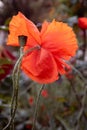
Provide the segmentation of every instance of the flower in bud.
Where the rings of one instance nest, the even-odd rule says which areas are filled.
[[[21,35],[19,35],[18,38],[20,46],[25,46],[27,41],[27,36]]]

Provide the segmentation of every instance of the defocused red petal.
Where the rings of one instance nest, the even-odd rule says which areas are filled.
[[[40,44],[40,39],[39,35],[40,35],[38,30],[36,26],[29,20],[21,13],[19,11],[18,15],[14,16],[13,17],[9,25],[9,29],[10,33],[8,37],[8,40],[7,45],[18,46],[19,46],[18,40],[18,36],[21,35],[27,36],[28,37],[27,44],[28,45],[33,46],[31,45]]]
[[[11,71],[13,67],[13,62],[14,62],[14,60],[16,60],[16,57],[11,54],[11,52],[2,46],[0,46],[0,55],[1,57],[0,58],[1,61],[4,60],[4,62],[2,62],[3,64],[0,65],[0,70],[3,71],[3,73],[0,73],[0,80],[6,77]],[[7,61],[9,61],[9,64],[7,64]],[[6,62],[5,62],[6,61]]]
[[[34,51],[29,55],[25,57],[24,58],[22,62],[22,70],[32,79],[40,83],[49,83],[53,82],[58,79],[58,75],[56,62],[55,61],[51,53],[42,48],[40,50],[36,50]]]
[[[32,130],[32,124],[27,124],[26,127],[27,130]]]
[[[2,54],[3,57],[11,60],[16,60],[16,57],[11,54],[11,52],[4,48]]]
[[[87,29],[87,18],[86,17],[82,17],[78,19],[78,26],[83,29]]]

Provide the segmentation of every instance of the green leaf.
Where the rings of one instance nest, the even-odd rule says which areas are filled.
[[[6,20],[4,25],[7,26],[8,26],[10,21],[11,21],[11,18],[10,18],[6,19]]]
[[[11,64],[13,63],[9,60],[5,58],[1,58],[3,59],[0,59],[0,65],[7,64]]]
[[[64,103],[64,102],[68,101],[63,97],[57,97],[57,101],[60,102]]]

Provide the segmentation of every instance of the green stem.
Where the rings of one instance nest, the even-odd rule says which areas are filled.
[[[13,107],[12,105],[11,117],[10,130],[11,130],[14,123],[13,124],[15,115],[17,109],[18,103],[18,96],[19,84],[18,86],[19,82],[19,78],[20,70],[21,60],[20,60],[17,67],[17,73],[15,77],[16,77],[15,80],[15,91],[14,95],[13,99],[14,97],[13,104],[11,104],[15,106]],[[20,51],[20,56],[21,58],[21,54],[22,54]],[[13,128],[13,130],[14,130],[14,129]]]
[[[13,84],[13,92],[11,106],[11,117],[8,123],[3,129],[4,130],[6,130],[10,125],[10,130],[14,130],[13,125],[14,119],[18,104],[18,91],[19,77],[20,67],[23,56],[24,56],[37,49],[41,49],[40,48],[39,46],[37,46],[30,48],[30,49],[23,53],[23,47],[20,48],[20,56],[16,63],[14,67],[12,76]]]
[[[35,125],[37,116],[37,112],[40,99],[41,93],[45,85],[43,84],[40,89],[37,97],[35,108],[34,117],[32,129],[33,130],[35,129]]]
[[[75,87],[73,85],[73,81],[70,82],[70,83],[73,91],[75,95],[75,96],[80,108],[83,108],[84,103],[82,102],[81,101],[77,92],[76,91]],[[81,110],[83,114],[83,115],[87,121],[87,116],[84,110],[85,109]],[[78,118],[79,120],[81,115],[80,114],[82,113],[80,112],[79,116],[78,116],[76,124],[78,122]],[[86,90],[85,89],[85,91],[86,91]],[[84,95],[85,95],[85,94],[84,93]],[[85,98],[85,97],[84,96],[84,98]]]
[[[84,41],[83,48],[83,59],[85,59],[85,55],[87,47],[86,42],[86,30],[84,28],[83,33],[83,43]]]
[[[17,78],[16,77],[18,77],[16,74],[19,74],[15,72],[17,71],[17,69],[19,69],[19,67],[18,66],[20,66],[23,55],[23,51],[22,50],[23,48],[22,47],[20,48],[20,56],[15,65],[13,70],[13,74],[12,74],[12,81],[13,81],[13,95],[12,95],[12,101],[11,101],[11,116],[12,116],[12,111],[13,111],[13,108],[15,104],[14,104],[14,101],[15,99],[14,99],[16,94],[16,86],[15,85],[16,85],[15,80],[17,80]],[[18,70],[19,71],[19,70]],[[16,79],[15,79],[16,78]]]
[[[83,113],[84,113],[85,103],[85,102],[87,94],[87,84],[85,87],[84,94],[82,100],[82,106],[80,110],[79,114],[77,118],[78,123],[81,118]]]
[[[69,61],[65,63],[68,63],[71,67],[78,75],[84,82],[85,84],[87,82],[85,78],[83,76],[80,71],[79,71],[78,71]]]
[[[18,88],[19,84],[18,86],[19,82],[19,75],[21,62],[23,55],[23,50],[22,52],[23,48],[21,46],[20,51],[20,56],[16,63],[14,67],[12,76],[13,84],[13,92],[11,106],[11,117],[7,125],[5,125],[7,126],[2,129],[5,130],[10,126],[10,130],[13,130],[11,129],[15,130],[14,129],[13,125],[14,119],[18,104]]]

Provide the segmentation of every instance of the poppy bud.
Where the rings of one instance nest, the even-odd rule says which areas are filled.
[[[82,17],[78,19],[78,24],[81,29],[87,29],[87,18],[86,17]]]
[[[18,38],[20,46],[25,46],[26,45],[27,37],[28,36],[20,35],[19,34]]]

